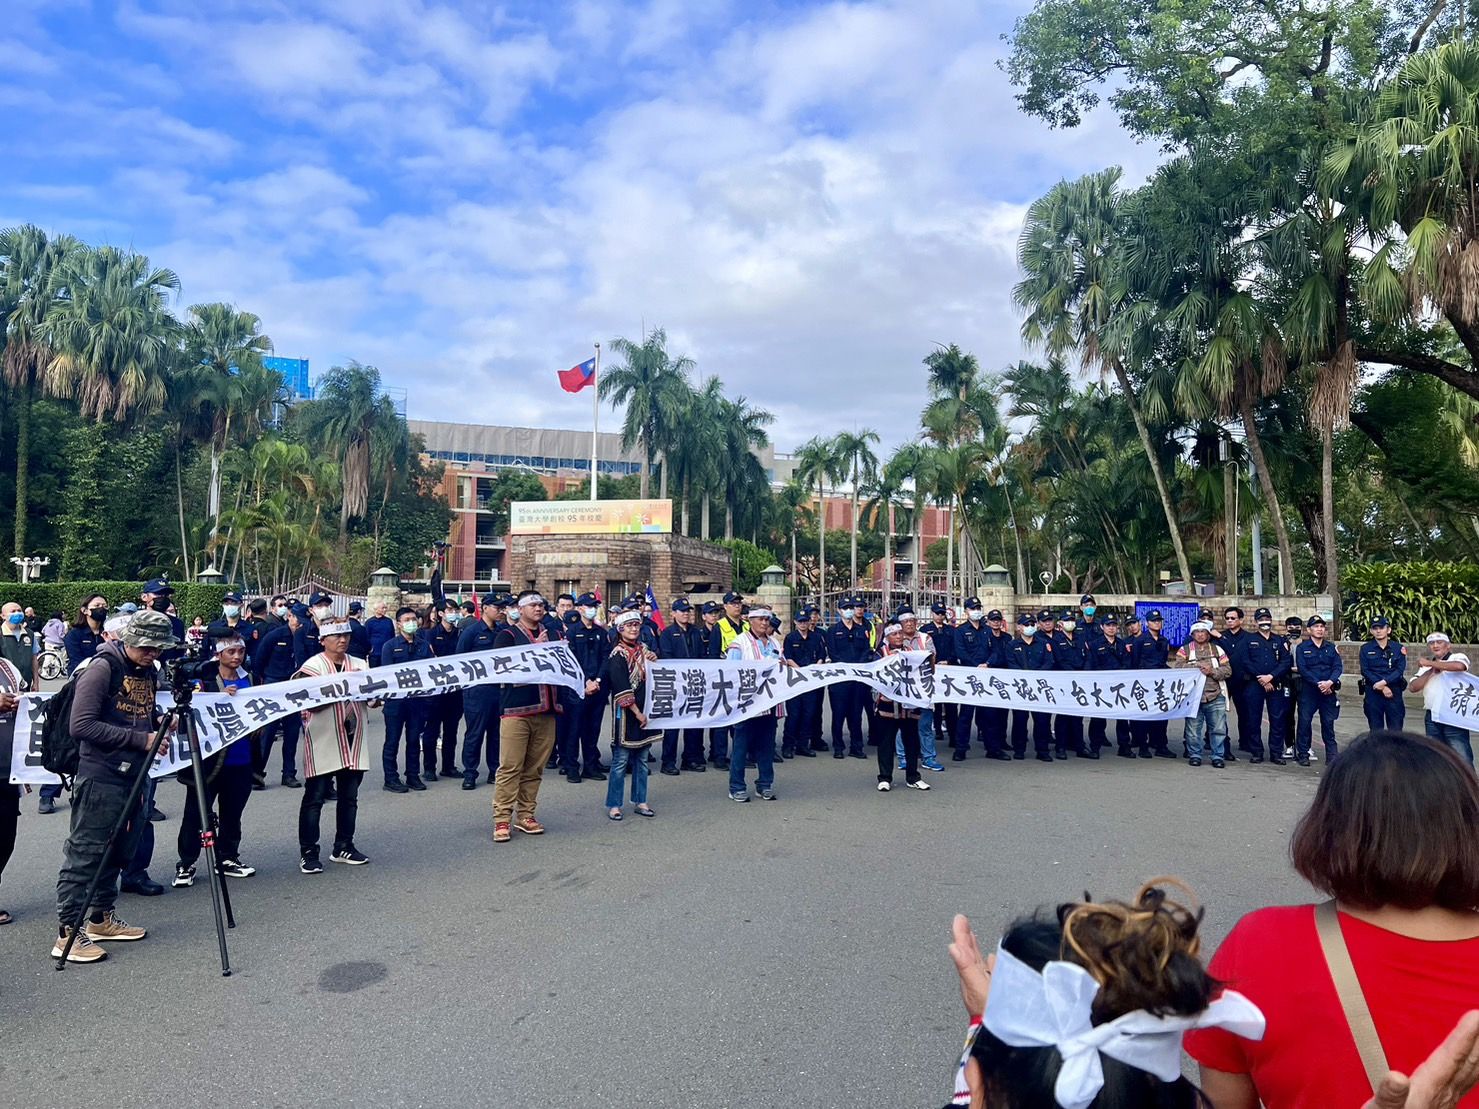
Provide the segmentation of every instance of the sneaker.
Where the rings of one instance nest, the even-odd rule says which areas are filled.
[[[896,768],[901,771],[906,769],[906,763],[902,760],[898,760]]]
[[[44,815],[54,813],[57,808],[55,800],[50,797],[42,797],[38,803],[38,814]],[[58,950],[57,954],[59,957],[60,953]]]
[[[67,962],[88,963],[99,961],[107,957],[106,951],[100,946],[96,944],[84,933],[79,933],[67,957]],[[71,929],[64,926],[59,928],[59,934],[51,951],[51,957],[61,958]]]
[[[743,803],[747,803],[751,801],[751,797],[747,791],[730,791],[729,798],[733,801]]]
[[[922,779],[906,783],[907,788],[922,791],[929,791],[932,787]]]
[[[547,829],[532,816],[525,816],[515,822],[514,826],[520,831],[530,835],[543,835]]]
[[[887,781],[879,781],[876,788],[878,792],[889,792],[891,789],[891,783]]]
[[[174,877],[171,884],[176,888],[184,888],[192,886],[195,879],[196,871],[196,866],[181,863],[177,865]]]
[[[343,848],[337,849],[331,853],[330,860],[338,863],[354,866],[366,865],[370,860],[351,844]]]
[[[776,793],[771,789],[757,789],[756,794],[762,799],[768,801],[773,801],[777,799]]]
[[[945,771],[946,767],[936,758],[932,758],[924,761],[923,765],[927,769],[932,771],[941,772]]]
[[[220,862],[220,871],[224,876],[232,878],[247,878],[253,876],[256,872],[255,868],[242,863],[239,859],[225,859]]]
[[[1291,759],[1295,757],[1296,752],[1292,746],[1286,746],[1282,757],[1286,759]]]
[[[495,823],[493,838],[494,842],[507,842],[511,839],[510,823],[505,821]]]
[[[305,874],[319,874],[323,873],[324,868],[321,861],[317,855],[303,855],[300,861],[300,871]]]
[[[84,927],[84,933],[89,940],[103,940],[125,942],[140,941],[148,935],[145,929],[129,925],[112,911],[107,911],[101,921],[88,920]]]

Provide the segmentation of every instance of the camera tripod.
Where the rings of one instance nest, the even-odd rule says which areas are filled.
[[[139,820],[140,802],[156,752],[173,725],[186,739],[190,754],[193,792],[201,817],[200,839],[207,871],[223,977],[231,974],[225,931],[236,926],[228,894],[216,853],[217,818],[208,802],[202,767],[204,761],[191,704],[193,686],[181,667],[177,669],[171,691],[175,704],[164,716],[132,780],[126,802],[110,833],[103,855],[85,893],[77,919],[70,922],[71,928],[61,955],[56,959],[55,970],[62,971],[80,930],[85,928],[92,901],[120,837],[131,816]]]

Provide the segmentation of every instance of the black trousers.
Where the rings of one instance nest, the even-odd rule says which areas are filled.
[[[319,856],[320,816],[326,793],[331,783],[336,786],[335,837],[333,847],[335,851],[353,846],[357,820],[357,796],[366,772],[355,770],[341,770],[336,773],[308,779],[305,785],[299,816],[299,832],[300,852],[304,855]]]
[[[1141,750],[1161,750],[1168,749],[1168,721],[1149,721],[1141,720],[1130,722],[1132,743]]]
[[[917,717],[896,718],[880,714],[875,718],[878,730],[877,741],[878,781],[892,781],[895,764],[896,738],[901,735],[905,754],[905,767],[906,781],[911,783],[920,780],[920,753],[919,721]]]
[[[567,730],[562,738],[557,724],[557,743],[561,743],[559,762],[567,773],[583,766],[586,771],[593,771],[600,762],[599,745],[600,735],[606,707],[606,699],[599,694],[585,697],[571,713],[575,726]],[[700,740],[699,757],[702,757],[701,738],[703,732],[699,731]],[[633,754],[645,757],[645,749]]]
[[[442,694],[428,701],[422,735],[422,756],[427,773],[438,771],[437,744],[439,737],[441,742],[440,772],[448,777],[459,775],[457,734],[463,713],[462,692],[458,690]]]
[[[1032,727],[1032,740],[1035,752],[1038,756],[1051,754],[1052,736],[1052,714],[1044,712],[1034,712],[1028,713],[1021,710],[1013,710],[1013,755],[1024,756],[1026,751],[1028,718],[1030,715]]]
[[[217,857],[221,860],[239,860],[242,831],[241,817],[252,791],[252,766],[244,765],[222,766],[214,775],[204,774],[207,805],[214,808],[218,814],[219,834],[217,838]],[[180,863],[193,866],[201,855],[202,819],[191,777],[186,783],[185,807],[177,840],[177,849]]]
[[[1080,752],[1085,751],[1083,718],[1064,714],[1055,716],[1055,747],[1057,751],[1065,751]]]
[[[257,773],[265,775],[273,744],[280,736],[282,742],[282,776],[296,775],[296,758],[301,730],[301,717],[295,713],[259,730],[253,737],[254,766]]]
[[[0,877],[13,852],[17,834],[17,827],[21,796],[21,787],[0,782]]]
[[[863,751],[865,740],[863,721],[866,703],[871,700],[868,688],[859,682],[845,681],[831,686],[828,691],[832,715],[831,727],[833,752],[843,751],[843,731],[845,722],[849,735],[849,749],[856,754]]]

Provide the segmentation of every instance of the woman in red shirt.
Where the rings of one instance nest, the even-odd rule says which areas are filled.
[[[1376,731],[1354,742],[1328,769],[1291,842],[1294,866],[1312,885],[1335,898],[1340,928],[1390,1069],[1410,1076],[1442,1043],[1467,1011],[1479,1009],[1479,779],[1450,749],[1429,739],[1405,733]],[[1184,1048],[1200,1064],[1203,1093],[1220,1109],[1359,1109],[1374,1094],[1317,936],[1314,905],[1259,909],[1239,921],[1207,967],[1212,977],[1250,999],[1267,1017],[1266,1035],[1257,1043],[1214,1028],[1187,1033]],[[1469,1092],[1456,1105],[1479,1109],[1479,1092]]]

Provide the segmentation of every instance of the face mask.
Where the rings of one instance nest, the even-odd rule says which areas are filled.
[[[224,615],[228,618],[234,618],[240,615],[240,607],[236,605],[226,605],[222,607]]]
[[[400,626],[403,633],[412,634],[419,630],[419,621],[415,619],[403,621]]]
[[[277,616],[284,619],[289,613],[289,609],[285,606],[277,606],[274,611]]]
[[[24,613],[14,613],[9,615],[7,619],[9,624],[13,626],[19,626],[25,621]]]
[[[974,622],[978,622],[984,617],[984,610],[978,609],[972,609],[967,612],[968,618]]]
[[[157,597],[149,604],[151,609],[158,612],[167,612],[170,603],[167,598]]]
[[[856,610],[852,608],[844,608],[839,610],[841,617],[845,620],[850,620],[854,618]]]
[[[107,618],[108,609],[104,607],[95,607],[88,610],[88,614],[93,621],[101,623]]]
[[[1072,620],[1062,620],[1059,625],[1061,629],[1067,632],[1072,632],[1076,627],[1076,621]]]
[[[317,606],[312,610],[316,618],[323,619],[330,615],[332,610],[331,606]]]
[[[1096,606],[1092,605],[1083,606],[1083,611],[1086,616],[1093,616],[1096,612]]]
[[[597,617],[599,611],[598,607],[592,606],[588,606],[583,609],[584,616],[589,619],[594,621]]]
[[[1025,639],[1030,639],[1035,636],[1037,629],[1034,625],[1029,625],[1022,628],[1022,634]]]

